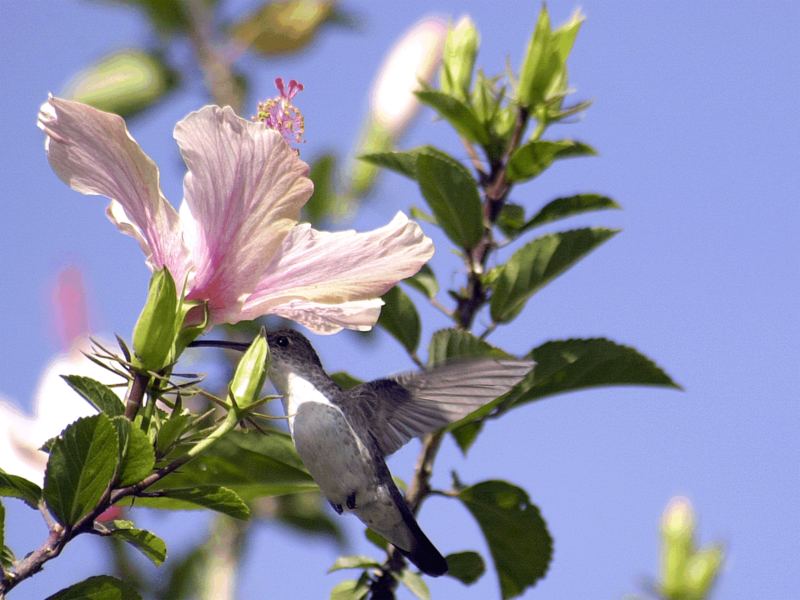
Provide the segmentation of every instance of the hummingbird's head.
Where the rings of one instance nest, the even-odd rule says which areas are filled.
[[[288,329],[282,329],[267,334],[267,340],[270,352],[270,369],[272,373],[285,375],[291,372],[305,376],[311,371],[322,368],[321,362],[316,352],[307,338],[297,331]]]

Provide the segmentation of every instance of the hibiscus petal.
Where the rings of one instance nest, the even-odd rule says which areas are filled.
[[[369,330],[378,320],[383,301],[377,297],[372,299],[332,304],[326,304],[301,300],[291,301],[278,306],[272,312],[277,315],[298,322],[314,332],[320,334],[334,334],[345,328],[363,331]]]
[[[177,212],[162,195],[159,186],[159,173],[155,164],[143,151],[127,130],[124,120],[117,115],[98,110],[82,103],[52,97],[40,107],[38,125],[47,135],[45,146],[50,164],[59,177],[73,189],[83,194],[104,196],[112,200],[107,212],[111,220],[124,232],[137,240],[145,253],[148,265],[152,270],[167,266],[180,286],[187,269],[187,254],[181,239]]]
[[[284,238],[281,250],[269,266],[266,273],[243,306],[243,318],[253,318],[265,314],[282,314],[282,305],[294,306],[296,300],[326,305],[363,300],[372,300],[382,295],[399,281],[414,274],[429,260],[433,253],[433,244],[416,223],[410,221],[402,212],[398,212],[389,224],[369,232],[357,233],[353,230],[334,233],[316,231],[307,224],[297,226]],[[375,322],[370,312],[370,320],[359,322],[351,320],[344,326],[357,329],[370,327]]]
[[[245,295],[253,290],[286,235],[296,223],[302,207],[313,193],[313,184],[307,177],[308,165],[302,161],[277,132],[238,117],[229,107],[208,106],[189,115],[176,126],[174,135],[189,170],[184,181],[185,202],[180,212],[187,243],[191,247],[196,272],[189,298],[208,299],[214,323],[235,321]]]

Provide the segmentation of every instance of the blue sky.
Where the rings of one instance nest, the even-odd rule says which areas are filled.
[[[624,231],[534,298],[516,326],[493,333],[492,341],[520,354],[548,339],[601,335],[634,346],[653,358],[687,389],[684,393],[638,388],[597,390],[556,397],[521,409],[488,427],[466,461],[450,443],[443,449],[437,481],[444,486],[451,467],[468,483],[502,477],[527,489],[547,520],[557,546],[549,575],[526,598],[621,598],[657,571],[658,517],[672,494],[688,495],[699,513],[701,541],[723,540],[729,553],[716,598],[784,600],[797,595],[800,518],[798,366],[800,267],[797,91],[800,87],[797,35],[800,9],[794,2],[586,2],[581,4],[588,17],[571,58],[571,79],[581,97],[595,101],[582,122],[550,132],[586,141],[599,149],[600,157],[562,162],[533,184],[515,189],[515,201],[534,207],[558,195],[592,190],[614,197],[625,210],[575,219],[575,223],[621,227]],[[128,336],[145,294],[148,275],[137,246],[106,222],[103,200],[73,193],[50,172],[34,117],[48,91],[58,92],[74,72],[107,52],[141,42],[148,35],[141,19],[113,4],[62,1],[3,4],[0,30],[2,197],[6,207],[0,246],[0,338],[5,349],[0,366],[0,393],[27,406],[40,371],[57,348],[47,295],[57,270],[74,263],[85,271],[95,330]],[[366,109],[366,89],[391,41],[424,14],[472,15],[483,35],[478,64],[490,72],[502,71],[507,57],[517,67],[539,7],[532,1],[437,2],[343,3],[363,19],[356,32],[330,28],[307,53],[273,62],[245,60],[260,96],[271,96],[274,76],[295,77],[307,86],[299,100],[306,117],[306,159],[331,148],[341,152],[351,147]],[[337,552],[331,547],[293,537],[271,524],[259,525],[243,571],[242,597],[324,597],[340,577],[324,575]],[[160,166],[165,194],[177,203],[183,171],[170,134],[175,121],[207,101],[198,81],[130,126],[133,134]],[[355,345],[347,335],[314,340],[329,371],[345,368],[366,379],[411,367],[396,343],[381,334],[373,346]],[[104,568],[98,539],[75,543],[42,574],[20,587],[13,597],[36,599]],[[421,525],[444,552],[486,548],[469,514],[446,499],[433,498],[422,510]],[[415,184],[387,175],[354,223],[359,228],[373,227],[420,200]],[[8,501],[9,539],[19,553],[44,539],[36,515]],[[176,549],[203,529],[197,515],[141,517]],[[402,144],[409,147],[433,141],[462,158],[463,151],[449,131],[425,112]],[[491,572],[470,589],[446,578],[430,582],[434,598],[487,598],[496,595],[497,582]],[[390,462],[397,475],[408,477],[418,448],[415,441]],[[433,262],[442,282],[455,281],[456,264],[444,250]],[[577,4],[559,1],[549,3],[556,22],[565,19]],[[351,517],[352,552],[370,552]],[[445,324],[426,313],[426,335]]]

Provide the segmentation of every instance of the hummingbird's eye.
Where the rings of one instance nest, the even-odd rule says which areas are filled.
[[[279,336],[276,340],[277,345],[281,347],[287,347],[289,344],[289,340],[287,337],[283,336]]]

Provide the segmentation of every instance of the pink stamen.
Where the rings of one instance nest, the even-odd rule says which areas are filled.
[[[295,80],[290,80],[287,88],[283,78],[275,78],[275,85],[279,92],[278,96],[258,104],[258,114],[252,120],[264,122],[265,126],[279,132],[288,143],[301,143],[304,131],[304,121],[301,111],[290,102],[298,93],[304,89],[303,85]]]

